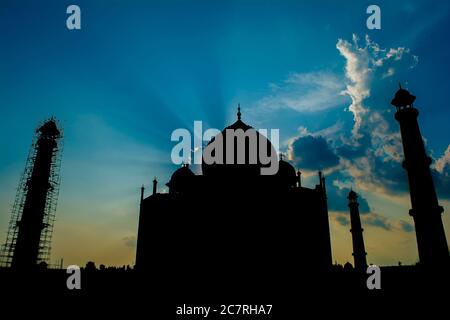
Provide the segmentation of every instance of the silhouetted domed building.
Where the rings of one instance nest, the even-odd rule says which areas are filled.
[[[196,277],[206,279],[212,275],[224,278],[249,281],[268,274],[277,274],[281,277],[296,273],[302,268],[318,270],[330,268],[332,263],[325,181],[319,173],[319,183],[312,189],[301,186],[300,173],[284,159],[278,160],[274,147],[264,135],[255,132],[257,140],[245,139],[245,159],[238,162],[239,154],[235,151],[230,157],[224,141],[219,163],[205,163],[206,152],[216,155],[209,147],[218,139],[227,139],[219,135],[212,139],[203,152],[202,175],[195,175],[186,164],[175,171],[167,184],[169,193],[157,193],[155,187],[153,194],[145,199],[142,191],[137,247],[136,268],[140,270],[156,270],[171,277]],[[267,162],[251,159],[252,151],[266,148],[266,153],[279,161],[277,174],[262,175],[260,169],[268,166]],[[243,122],[239,110],[237,122],[224,129],[241,130],[246,134],[254,129]],[[233,165],[226,162],[227,156],[235,160]]]

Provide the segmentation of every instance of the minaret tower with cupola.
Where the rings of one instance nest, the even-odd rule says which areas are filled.
[[[359,211],[359,204],[357,200],[358,196],[352,189],[348,196],[349,203],[348,204],[350,211],[350,216],[351,228],[350,232],[352,233],[353,253],[355,269],[360,270],[366,270],[367,266],[366,254],[363,236],[363,229],[361,223]]]
[[[434,267],[448,264],[450,261],[449,251],[441,216],[443,212],[443,207],[439,205],[430,169],[431,159],[426,153],[424,144],[419,127],[417,119],[419,112],[413,105],[416,98],[400,86],[400,87],[391,103],[396,107],[395,119],[399,122],[403,146],[404,154],[403,168],[407,171],[409,185],[410,197],[412,208],[409,212],[414,219],[419,257],[421,264]]]

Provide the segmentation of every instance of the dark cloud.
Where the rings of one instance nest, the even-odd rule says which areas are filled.
[[[437,191],[438,196],[445,199],[450,200],[450,166],[446,165],[441,173],[432,168],[432,172],[433,180],[434,181]]]
[[[401,219],[399,223],[402,230],[409,233],[410,232],[414,232],[415,229],[413,225],[412,224],[402,220]]]
[[[341,215],[339,215],[335,218],[337,222],[343,226],[346,226],[350,224],[349,218],[345,216]]]
[[[310,135],[297,138],[291,143],[291,154],[294,164],[301,169],[310,170],[321,170],[335,166],[339,164],[339,158],[330,147],[325,139],[320,136],[317,137]]]
[[[374,213],[371,213],[371,214],[364,217],[363,220],[363,224],[381,228],[385,230],[390,231],[392,230],[392,226],[390,222],[389,222],[387,218]]]
[[[408,192],[407,175],[406,170],[402,168],[401,163],[390,160],[386,161],[378,157],[373,157],[373,163],[374,167],[375,177],[379,184],[382,184],[389,192],[398,193],[404,193]]]
[[[351,159],[363,157],[366,155],[366,152],[371,143],[369,135],[363,135],[359,140],[359,144],[356,146],[345,144],[336,148],[336,152],[339,157]]]
[[[373,177],[376,183],[383,186],[388,192],[400,194],[409,192],[407,172],[401,165],[401,164],[395,161],[386,161],[377,157],[373,157]],[[434,169],[430,169],[433,179],[439,198],[446,199],[450,199],[450,167],[446,166],[441,173]]]
[[[121,239],[123,240],[125,245],[128,247],[134,248],[136,247],[136,243],[137,241],[135,236],[131,236],[129,237],[125,237]]]
[[[406,47],[382,48],[368,37],[360,39],[355,35],[352,41],[338,40],[337,49],[345,59],[346,73],[346,89],[344,93],[352,100],[345,113],[351,114],[353,117],[339,118],[344,121],[340,130],[330,131],[325,128],[316,128],[311,125],[309,129],[314,128],[315,132],[294,139],[289,147],[294,164],[304,170],[320,170],[329,169],[327,174],[335,176],[330,180],[345,181],[345,185],[352,184],[355,188],[369,192],[382,193],[392,195],[404,196],[409,193],[407,173],[401,166],[404,157],[399,127],[394,115],[394,109],[389,103],[398,88],[398,79],[408,79],[419,59]],[[436,163],[432,173],[437,192],[441,199],[450,199],[450,146]],[[348,189],[341,189],[327,182],[329,207],[331,211],[348,212],[347,199]],[[386,220],[378,216],[372,216],[367,223],[389,230],[392,226]],[[360,213],[370,213],[370,208],[365,198],[360,198]],[[395,224],[395,228],[408,228],[408,226]]]
[[[398,231],[400,230],[407,233],[411,233],[415,231],[414,225],[410,223],[403,220],[397,221],[399,222],[394,222],[390,219],[381,215],[374,213],[369,213],[371,214],[362,215],[361,219],[363,225],[370,226],[383,229],[387,231]],[[345,227],[350,225],[350,219],[348,214],[338,212],[331,215],[335,217],[334,218],[340,225]]]

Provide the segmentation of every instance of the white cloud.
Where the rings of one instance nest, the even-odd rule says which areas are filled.
[[[381,107],[376,105],[370,105],[369,99],[381,84],[391,83],[386,81],[396,75],[398,70],[405,72],[405,62],[408,69],[414,68],[418,62],[418,57],[411,54],[409,49],[403,47],[383,49],[366,35],[363,47],[357,36],[353,34],[353,42],[341,39],[338,40],[336,47],[340,53],[346,60],[345,69],[347,84],[344,92],[351,98],[351,104],[348,110],[353,113],[354,119],[354,124],[352,133],[355,144],[364,134],[361,129],[363,122],[368,123],[372,123],[374,127],[384,125],[382,117],[374,118],[374,114],[370,111]],[[368,122],[365,117],[369,117]]]
[[[291,159],[300,159],[302,155],[293,154],[292,143],[308,136],[313,137],[318,144],[321,136],[329,145],[326,149],[335,152],[339,157],[339,162],[329,170],[328,174],[335,174],[339,176],[339,181],[346,181],[354,186],[357,190],[385,194],[389,194],[394,190],[400,193],[407,191],[404,173],[400,164],[403,159],[402,145],[397,123],[394,118],[389,102],[396,90],[398,79],[407,79],[408,74],[417,63],[418,58],[412,54],[408,48],[401,47],[385,49],[381,47],[366,35],[363,46],[355,34],[351,42],[339,39],[336,46],[339,52],[345,59],[345,75],[342,84],[335,83],[339,77],[323,73],[292,74],[284,84],[303,86],[308,83],[311,93],[318,94],[325,88],[329,94],[334,91],[334,96],[338,96],[341,92],[350,98],[350,104],[347,110],[353,114],[353,120],[342,117],[335,125],[312,132],[308,127],[299,127],[297,135],[289,141]],[[299,107],[305,105],[305,101],[319,101],[319,99],[311,99],[311,95],[295,96],[292,89],[288,97],[296,101],[289,104],[292,109],[300,110],[311,110]],[[285,93],[287,86],[272,86],[276,96],[280,98],[280,92]],[[321,110],[320,104],[314,103],[308,106],[314,105],[316,110]],[[265,102],[276,103],[283,100],[266,100]],[[321,103],[330,100],[326,94]],[[316,150],[315,146],[309,146],[308,151]],[[330,160],[334,156],[328,153]],[[344,85],[344,90],[338,92]],[[318,166],[318,161],[312,161]]]
[[[281,109],[291,109],[300,112],[316,112],[336,107],[343,104],[346,100],[342,93],[344,88],[343,79],[335,74],[328,72],[311,72],[309,73],[291,73],[287,79],[280,83],[274,84],[270,84],[271,94],[264,97],[256,103],[255,112],[262,112],[273,111]]]
[[[446,168],[447,166],[450,170],[450,145],[448,145],[448,146],[442,157],[436,160],[435,167],[438,172],[442,174]]]
[[[401,192],[406,191],[404,178],[400,164],[403,158],[401,139],[389,102],[396,90],[398,81],[405,81],[408,77],[408,73],[418,64],[418,57],[412,54],[408,48],[401,47],[385,49],[381,47],[367,36],[362,42],[354,34],[352,41],[339,39],[336,46],[339,52],[345,59],[346,94],[350,97],[351,103],[348,109],[353,115],[353,123],[351,133],[346,135],[341,132],[340,143],[335,146],[340,155],[343,173],[351,178],[357,189],[369,192],[388,193],[394,190]]]

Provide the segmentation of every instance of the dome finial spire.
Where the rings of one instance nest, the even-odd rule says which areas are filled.
[[[238,120],[241,120],[241,112],[240,103],[238,103],[238,109],[237,116]]]

